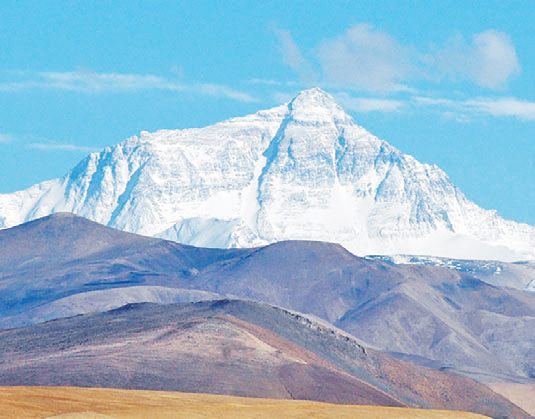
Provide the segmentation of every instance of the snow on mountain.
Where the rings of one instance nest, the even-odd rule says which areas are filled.
[[[369,255],[365,257],[369,260],[379,260],[392,265],[407,264],[442,267],[459,272],[466,273],[487,283],[493,285],[535,292],[535,261],[522,261],[511,263],[494,260],[478,260],[454,259],[431,256],[405,255]]]
[[[414,254],[461,258],[506,260],[535,259],[535,227],[505,220],[494,211],[484,210],[466,198],[437,166],[420,163],[362,128],[326,93],[317,88],[301,92],[287,104],[244,117],[234,118],[202,129],[164,130],[153,133],[143,132],[101,152],[91,154],[62,178],[35,185],[26,190],[0,196],[0,227],[8,227],[55,212],[68,211],[121,230],[165,238],[193,245],[211,247],[247,247],[288,239],[307,239],[338,242],[356,254]]]

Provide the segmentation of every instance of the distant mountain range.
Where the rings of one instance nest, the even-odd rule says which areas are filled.
[[[455,259],[425,256],[409,255],[369,255],[365,257],[372,260],[380,260],[392,264],[411,264],[443,267],[457,271],[467,273],[490,284],[508,287],[535,292],[535,261],[522,261],[510,263],[494,260],[479,260]]]
[[[204,249],[118,231],[71,214],[60,213],[0,231],[0,326],[4,328],[22,326],[62,317],[108,310],[129,303],[144,302],[169,303],[229,298],[263,302],[302,313],[317,321],[331,323],[353,335],[363,346],[383,350],[397,357],[430,367],[453,370],[485,382],[529,382],[535,378],[535,293],[489,284],[465,272],[435,266],[397,265],[356,257],[337,244],[306,241],[287,241],[250,249]]]
[[[0,195],[0,227],[9,227],[56,212],[67,211],[124,231],[160,237],[191,245],[222,248],[259,246],[278,241],[299,239],[328,241],[341,244],[355,254],[414,254],[466,259],[492,259],[507,261],[535,259],[535,227],[502,219],[495,212],[482,209],[465,197],[438,167],[420,163],[359,127],[328,94],[317,88],[301,92],[287,104],[244,117],[231,119],[202,129],[170,130],[141,134],[86,158],[62,178],[41,183],[23,191]]]

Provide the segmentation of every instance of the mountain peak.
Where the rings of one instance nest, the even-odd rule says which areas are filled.
[[[290,105],[292,108],[301,107],[313,107],[336,108],[340,108],[333,96],[318,87],[314,87],[316,88],[307,89],[300,92],[290,101]]]
[[[444,173],[396,150],[355,123],[330,94],[318,88],[301,91],[288,103],[272,109],[199,129],[183,130],[165,130],[150,134],[144,133],[129,144],[120,144],[89,156],[63,178],[46,182],[12,194],[0,194],[0,228],[8,227],[58,211],[69,211],[109,226],[129,232],[160,237],[192,245],[214,247],[251,247],[288,239],[315,240],[338,242],[355,254],[427,254],[446,257],[509,260],[535,258],[535,227],[503,220],[494,212],[481,209],[461,194]]]
[[[318,87],[307,89],[301,91],[295,96],[293,100],[299,99],[303,100],[312,101],[322,101],[329,100],[334,102],[333,97],[328,93]]]
[[[352,119],[335,100],[333,96],[318,87],[308,89],[300,92],[289,102],[288,106],[293,118],[305,121],[313,120],[317,122],[321,122],[327,119],[331,119],[347,121],[352,121]]]

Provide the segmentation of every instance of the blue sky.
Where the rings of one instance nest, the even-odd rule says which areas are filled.
[[[84,156],[144,130],[196,127],[281,104],[302,89],[318,86],[333,94],[361,126],[420,160],[443,168],[470,199],[511,219],[535,224],[535,47],[533,40],[534,1],[323,1],[265,2],[233,1],[116,1],[112,2],[3,0],[0,5],[0,193],[11,192],[64,174]]]

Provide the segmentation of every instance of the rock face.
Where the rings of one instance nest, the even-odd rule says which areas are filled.
[[[347,404],[367,404],[385,406],[407,406],[472,411],[495,417],[528,418],[527,414],[486,387],[466,378],[413,365],[373,350],[366,349],[348,335],[285,310],[253,302],[221,300],[191,304],[134,304],[104,313],[79,316],[24,328],[0,331],[0,385],[49,385],[186,391],[260,397],[316,400]]]
[[[287,104],[251,115],[222,122],[205,128],[142,133],[104,151],[90,155],[62,178],[38,184],[26,190],[0,196],[0,227],[9,227],[55,212],[68,211],[118,229],[204,247],[250,247],[288,239],[319,240],[340,243],[355,254],[421,254],[459,258],[511,260],[535,259],[535,227],[502,219],[493,211],[484,210],[468,200],[438,167],[420,163],[363,129],[326,93],[317,88],[302,92]]]

